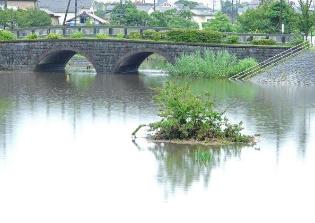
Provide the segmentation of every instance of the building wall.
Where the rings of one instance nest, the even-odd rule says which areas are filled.
[[[202,28],[202,24],[208,21],[214,17],[210,16],[201,16],[193,15],[192,18],[192,20],[198,24],[200,29]]]
[[[59,21],[59,17],[57,17],[51,16],[52,25],[60,25],[61,23]]]
[[[59,24],[61,24],[62,26],[65,17],[65,13],[55,13],[56,16],[59,16]],[[67,20],[72,18],[76,15],[73,13],[68,13],[67,16]]]
[[[36,1],[8,1],[8,7],[15,7],[19,9],[24,9],[35,8],[36,6]]]

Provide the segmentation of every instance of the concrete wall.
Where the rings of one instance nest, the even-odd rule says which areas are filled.
[[[120,72],[124,73],[131,72],[135,72],[143,61],[151,54],[156,53],[164,57],[170,62],[174,62],[177,57],[183,54],[188,54],[200,51],[201,52],[207,50],[216,51],[225,50],[235,55],[239,58],[252,57],[256,58],[258,61],[262,61],[278,54],[287,49],[283,47],[235,46],[218,46],[186,44],[164,43],[135,41],[117,40],[82,40],[50,40],[0,42],[0,70],[23,71],[45,70],[50,71],[63,70],[66,64],[74,54],[78,53],[86,57],[94,66],[98,74],[107,74]]]

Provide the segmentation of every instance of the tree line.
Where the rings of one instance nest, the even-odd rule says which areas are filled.
[[[213,19],[203,24],[203,28],[207,30],[211,30],[223,32],[243,32],[266,33],[280,33],[282,24],[284,24],[284,33],[304,33],[307,37],[314,28],[315,20],[314,10],[311,10],[312,0],[298,0],[298,7],[284,0],[263,0],[256,8],[248,9],[244,13],[240,14],[238,9],[246,7],[246,4],[235,1],[234,5],[225,0],[222,0],[222,11],[215,14]],[[135,26],[145,26],[173,28],[194,29],[199,28],[197,23],[192,20],[193,13],[190,11],[197,6],[196,2],[185,0],[180,0],[176,2],[182,5],[181,10],[173,9],[164,12],[156,11],[149,14],[146,12],[138,9],[134,4],[129,1],[124,4],[117,4],[110,12],[106,11],[106,5],[101,3],[96,3],[94,6],[96,10],[95,14],[110,21],[112,25]],[[0,28],[19,28],[30,27],[47,26],[51,25],[51,20],[49,15],[45,12],[37,9],[19,10],[8,9],[4,10],[0,9]]]

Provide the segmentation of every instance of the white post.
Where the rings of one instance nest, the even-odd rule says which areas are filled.
[[[282,35],[284,32],[284,24],[282,22],[281,29]]]

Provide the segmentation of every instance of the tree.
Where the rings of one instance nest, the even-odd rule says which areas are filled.
[[[95,13],[98,16],[102,18],[105,18],[107,14],[106,7],[107,5],[104,3],[95,1],[94,0],[93,5],[92,7],[96,10]]]
[[[0,24],[3,28],[8,27],[12,28],[19,27],[23,28],[24,27],[32,27],[47,26],[51,25],[51,19],[49,15],[46,12],[34,9],[23,10],[19,10],[15,11],[11,9],[7,9],[9,10],[0,10]]]
[[[230,32],[235,31],[235,29],[232,24],[227,15],[221,12],[217,12],[212,20],[208,21],[210,22],[203,23],[203,28],[207,30],[212,30],[222,32]]]
[[[300,10],[301,8],[301,14],[299,14],[299,18],[298,22],[299,26],[299,30],[305,34],[306,38],[307,38],[310,32],[310,31],[314,24],[314,12],[310,11],[311,3],[312,5],[312,0],[299,0]]]
[[[4,10],[0,9],[0,25],[4,28],[8,27],[13,28],[16,26],[16,15],[15,11],[14,11],[11,9]]]
[[[182,10],[178,11],[175,9],[171,9],[173,10],[168,10],[164,12],[160,12],[156,11],[151,14],[151,20],[149,24],[151,26],[165,27],[172,28],[198,28],[198,24],[192,21],[192,14],[190,11]]]
[[[51,25],[51,19],[49,15],[45,12],[40,10],[34,9],[28,9],[26,10],[20,10],[16,11],[16,20],[18,27],[34,27],[47,26]]]
[[[145,26],[150,22],[150,17],[146,12],[138,10],[137,9],[133,3],[129,2],[129,1],[124,4],[119,4],[112,10],[111,15],[110,14],[112,23],[120,25]]]
[[[240,0],[235,0],[235,3],[229,0],[221,0],[221,10],[224,14],[228,15],[231,19],[236,19],[238,17],[239,9],[242,8],[247,7],[245,6],[249,3],[240,3]]]
[[[243,14],[239,16],[238,21],[241,27],[241,31],[248,32],[274,33],[279,33],[281,30],[281,23],[285,24],[285,33],[290,33],[296,30],[297,28],[298,14],[295,12],[293,7],[285,1],[280,2],[269,0],[270,1],[265,1],[255,9],[249,9]]]

